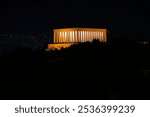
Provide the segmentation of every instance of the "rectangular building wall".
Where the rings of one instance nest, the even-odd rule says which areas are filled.
[[[99,29],[83,28],[68,28],[70,29],[66,28],[68,29],[54,29],[54,43],[76,43],[90,41],[91,43],[93,39],[98,39],[102,42],[106,42],[107,40],[106,31],[108,30],[104,29]]]

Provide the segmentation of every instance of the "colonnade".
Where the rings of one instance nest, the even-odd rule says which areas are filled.
[[[69,29],[65,30],[66,29],[60,30],[61,29],[57,30],[58,29],[54,30],[54,43],[73,43],[84,42],[88,41],[92,42],[93,39],[98,39],[102,42],[106,42],[106,37],[107,39],[106,34],[106,30],[96,30],[96,28],[93,32],[93,30],[89,31],[91,30],[81,30],[83,29],[79,30],[74,29],[76,30],[67,30]]]

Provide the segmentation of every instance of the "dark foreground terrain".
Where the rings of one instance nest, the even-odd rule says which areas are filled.
[[[150,99],[150,56],[150,44],[142,44],[130,42],[110,42],[105,44],[95,40],[91,43],[87,42],[82,44],[74,45],[67,49],[58,50],[47,52],[42,50],[34,52],[26,48],[21,48],[17,50],[12,53],[5,54],[0,56],[0,99]]]

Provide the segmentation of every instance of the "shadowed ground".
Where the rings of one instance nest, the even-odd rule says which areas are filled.
[[[47,52],[41,51],[35,52],[24,50],[18,50],[13,53],[1,56],[0,69],[0,77],[1,81],[0,90],[1,99],[150,99],[149,72],[150,64],[149,53],[149,45],[140,45],[129,43],[111,43],[103,44],[95,40],[91,43],[87,42],[82,44],[75,45],[67,49],[63,49],[60,51],[56,51],[58,50]]]

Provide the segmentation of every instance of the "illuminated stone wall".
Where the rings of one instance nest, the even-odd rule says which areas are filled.
[[[87,41],[92,42],[94,38],[95,39],[99,39],[101,42],[105,42],[107,41],[107,37],[106,32],[107,34],[107,29],[102,29],[86,28],[68,28],[64,29],[55,29],[53,30],[54,34],[53,43],[55,44],[48,44],[48,49],[46,50],[52,50],[56,49],[60,50],[62,48],[66,48],[72,45],[73,44],[81,42],[85,42]]]
[[[63,48],[67,48],[71,46],[72,45],[74,44],[72,43],[66,43],[62,44],[48,44],[48,50],[56,50],[54,49],[61,50]]]
[[[54,43],[74,43],[83,42],[90,41],[90,42],[94,39],[98,39],[102,42],[106,42],[107,41],[107,37],[106,33],[107,31],[106,29],[102,29],[86,28],[68,28],[64,29],[56,29],[52,30],[54,31]]]

